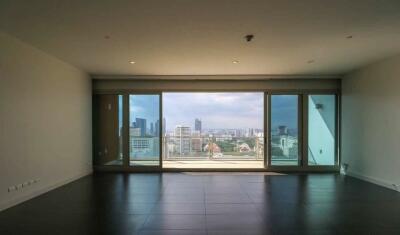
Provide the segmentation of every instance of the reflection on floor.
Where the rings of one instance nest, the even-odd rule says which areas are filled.
[[[163,160],[163,168],[184,169],[207,169],[205,168],[214,169],[259,169],[264,168],[264,161],[260,160],[227,160],[220,159],[216,160]],[[130,160],[130,166],[136,167],[145,166],[159,166],[158,158],[154,160]],[[275,166],[295,166],[299,164],[298,160],[279,160],[273,159],[271,163]],[[123,160],[115,160],[109,162],[103,165],[114,166],[123,166]]]
[[[132,167],[139,166],[159,166],[159,160],[153,160],[149,161],[145,160],[134,160],[136,161],[131,160],[130,162],[130,166],[134,166]]]
[[[247,160],[243,161],[243,160],[239,161],[231,160],[163,160],[163,168],[190,169],[188,168],[195,169],[205,168],[214,169],[241,169],[239,168],[246,169],[259,169],[264,168],[264,161],[259,160],[255,161]],[[159,166],[159,160],[148,161],[142,160],[134,160],[136,161],[131,160],[129,165],[133,167],[146,166]],[[106,164],[106,165],[115,166],[122,165],[122,161],[113,161]]]
[[[238,161],[220,160],[216,161],[210,160],[195,161],[197,160],[192,161],[186,160],[176,160],[170,161],[164,160],[163,163],[163,168],[179,168],[183,169],[188,168],[205,168],[214,169],[218,168],[223,169],[223,168],[228,169],[241,169],[239,168],[251,169],[264,168],[264,161],[249,161],[251,160],[243,161]]]
[[[400,193],[352,178],[334,174],[302,174],[275,175],[260,173],[195,173],[159,173],[127,174],[111,173],[88,176],[7,210],[0,212],[0,235],[14,234],[19,235],[53,234],[64,235],[132,234],[147,235],[194,235],[285,234],[336,234],[345,235],[400,234]]]

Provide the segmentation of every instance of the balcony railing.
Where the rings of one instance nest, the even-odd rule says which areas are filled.
[[[262,161],[264,158],[264,137],[234,137],[218,136],[208,137],[200,136],[202,137],[188,136],[167,136],[163,138],[162,149],[163,160],[236,160],[234,161],[243,160],[258,160]]]
[[[173,161],[186,160],[190,161],[197,160],[228,160],[235,161],[258,160],[262,161],[264,158],[264,137],[233,137],[227,136],[199,137],[187,135],[188,136],[166,136],[162,138],[162,159]],[[271,149],[271,159],[274,164],[290,165],[297,164],[298,158],[297,139],[293,139],[289,142],[287,136],[280,138],[272,138]],[[130,160],[146,161],[159,159],[159,137],[131,137],[130,146]],[[283,145],[282,138],[285,140]]]

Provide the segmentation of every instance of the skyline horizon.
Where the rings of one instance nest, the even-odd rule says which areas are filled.
[[[225,128],[218,127],[214,128],[202,128],[202,130],[246,130],[250,129],[257,130],[264,130],[264,128],[253,128],[249,127],[237,128]],[[173,132],[175,128],[180,127],[188,127],[192,129],[192,131],[196,131],[194,125],[191,126],[179,124],[177,125],[175,125],[173,129],[166,129],[167,132]],[[279,128],[281,126],[285,126],[289,129],[287,130],[296,130],[296,128],[292,128],[288,127],[285,125],[277,125],[272,128],[271,129],[271,130],[275,130]],[[149,123],[151,124],[155,124],[160,119],[157,119],[155,123],[151,122]],[[136,128],[132,125],[130,125],[130,128]],[[148,120],[144,118],[140,118],[138,119],[143,119],[147,121]],[[135,123],[136,122],[131,122],[131,124]],[[145,129],[151,129],[149,128],[145,127],[147,128]],[[196,119],[197,118],[193,119],[196,120]],[[201,119],[200,120],[202,123]]]
[[[163,129],[167,131],[174,130],[177,125],[192,127],[190,129],[195,129],[195,120],[198,119],[202,121],[202,129],[264,129],[264,94],[260,92],[216,92],[212,93],[202,92],[167,92],[162,94],[163,98],[162,104],[163,108],[162,116],[165,120]],[[159,100],[159,95],[130,95],[130,125],[138,118],[147,119],[146,128],[150,128],[151,123],[155,124],[160,117],[159,109],[160,105]],[[297,129],[297,117],[292,110],[297,109],[297,102],[293,102],[296,97],[291,95],[274,95],[274,102],[271,103],[275,118],[271,119],[273,129],[281,125],[285,125],[290,129]]]

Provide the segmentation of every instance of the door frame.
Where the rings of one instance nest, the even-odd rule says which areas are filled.
[[[123,94],[124,100],[123,111],[124,109],[124,120],[123,122],[124,130],[123,147],[124,145],[123,151],[124,167],[128,169],[132,169],[135,171],[158,171],[162,169],[162,96],[161,92],[129,92]],[[159,104],[158,116],[159,120],[159,131],[160,135],[158,138],[159,152],[158,161],[158,165],[150,166],[141,165],[139,166],[131,166],[130,163],[130,95],[157,95]]]
[[[268,117],[267,130],[263,131],[268,137],[268,149],[267,153],[268,169],[272,169],[296,170],[304,167],[303,140],[303,118],[302,111],[303,109],[302,94],[292,91],[294,92],[272,92],[268,93],[268,108],[265,112]],[[271,97],[271,96],[275,95],[293,95],[297,96],[297,111],[298,145],[298,165],[272,165],[272,157],[271,134],[271,123],[272,119],[271,116],[272,112]]]
[[[324,90],[318,89],[303,89],[299,90],[289,89],[276,89],[272,90],[268,89],[252,90],[243,89],[235,90],[230,89],[226,90],[217,89],[201,90],[155,90],[113,89],[107,90],[95,90],[92,95],[110,94],[123,95],[124,104],[123,106],[124,114],[123,135],[124,139],[123,150],[124,162],[123,166],[93,166],[94,170],[98,171],[129,172],[183,172],[187,171],[200,172],[247,172],[251,171],[256,172],[339,172],[341,160],[340,149],[341,144],[340,129],[341,125],[340,120],[341,111],[340,106],[340,90],[336,89],[328,89]],[[264,168],[234,168],[220,168],[216,169],[204,168],[163,168],[163,148],[162,146],[164,137],[162,132],[163,124],[163,99],[162,97],[164,92],[188,93],[193,92],[264,92]],[[142,95],[148,95],[154,94],[159,95],[159,101],[160,135],[159,142],[160,146],[159,157],[159,166],[139,166],[133,167],[129,166],[129,150],[129,95]],[[307,154],[305,150],[307,139],[307,115],[303,112],[308,112],[307,108],[308,102],[306,102],[308,95],[335,95],[336,99],[335,112],[335,122],[336,126],[335,135],[335,166],[323,166],[319,165],[313,166],[309,166],[307,160]],[[271,159],[270,136],[270,118],[271,113],[270,109],[271,95],[298,95],[298,109],[299,137],[299,166],[272,166],[270,163]]]

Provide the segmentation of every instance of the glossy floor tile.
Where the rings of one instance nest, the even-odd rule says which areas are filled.
[[[299,174],[277,175],[254,173],[243,174],[239,173],[163,173],[128,174],[108,173],[88,176],[7,210],[0,212],[0,234],[119,234],[142,234],[149,235],[172,234],[176,235],[257,234],[400,234],[400,193],[349,177],[333,174]]]

